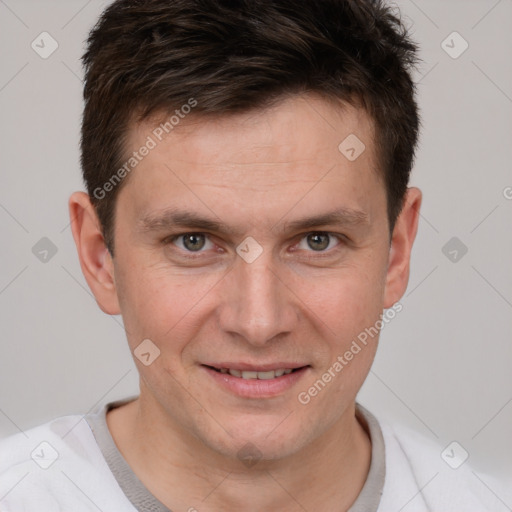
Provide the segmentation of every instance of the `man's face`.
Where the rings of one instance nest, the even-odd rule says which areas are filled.
[[[212,120],[186,118],[150,152],[132,172],[117,199],[115,221],[115,283],[131,351],[148,338],[161,353],[148,367],[135,359],[141,376],[141,401],[145,414],[219,453],[233,456],[249,442],[266,458],[279,458],[296,452],[345,421],[374,358],[378,337],[371,340],[305,404],[304,393],[345,353],[360,333],[375,324],[384,307],[392,306],[385,294],[389,247],[385,189],[375,163],[372,123],[363,111],[347,107],[342,110],[314,96],[289,98],[273,109]],[[134,127],[128,144],[132,151],[142,146],[155,127],[155,121]],[[352,133],[367,147],[354,161],[352,151],[342,153],[337,146]],[[339,216],[328,222],[304,224],[304,220],[335,213]],[[186,219],[187,215],[217,223],[201,227]],[[240,374],[241,370],[265,372]]]

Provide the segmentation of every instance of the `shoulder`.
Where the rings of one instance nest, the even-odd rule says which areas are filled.
[[[60,456],[59,450],[66,452],[70,447],[85,446],[91,438],[85,421],[82,416],[76,415],[58,417],[49,422],[0,440],[0,451],[2,455],[0,462],[0,476],[9,470],[19,467],[29,468],[38,467],[48,469]]]
[[[71,415],[57,418],[49,422],[0,440],[0,510],[4,512],[27,511],[50,512],[63,510],[86,511],[119,505],[119,501],[112,501],[109,490],[118,488],[117,482],[111,473],[91,430],[83,416]]]
[[[387,510],[390,505],[404,507],[404,511],[416,511],[463,510],[467,512],[498,511],[509,511],[512,504],[511,486],[496,477],[475,470],[468,460],[470,455],[461,443],[453,441],[444,445],[439,442],[406,426],[379,421],[384,439],[386,463],[386,476],[383,497],[383,507],[379,510]]]

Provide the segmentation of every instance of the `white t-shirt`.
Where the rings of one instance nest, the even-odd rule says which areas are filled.
[[[137,398],[133,396],[125,399],[100,405],[96,411],[84,416],[76,415],[64,416],[24,432],[0,440],[0,512],[168,512],[169,510],[148,491],[133,472],[116,447],[106,424],[106,411]],[[370,469],[365,485],[349,512],[510,512],[512,505],[512,483],[507,484],[489,476],[474,472],[465,461],[462,447],[453,445],[444,450],[427,438],[405,427],[392,427],[378,420],[358,403],[356,410],[359,419],[366,428],[372,441],[372,453]],[[200,503],[191,507],[201,511]],[[316,510],[323,511],[320,503]]]

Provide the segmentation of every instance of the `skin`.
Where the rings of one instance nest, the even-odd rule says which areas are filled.
[[[218,118],[186,118],[139,163],[121,189],[116,204],[114,259],[106,249],[97,217],[85,192],[73,193],[69,202],[73,233],[84,275],[101,309],[108,314],[122,314],[131,352],[145,339],[150,339],[161,353],[148,367],[134,357],[140,376],[140,399],[110,412],[106,420],[118,448],[144,485],[171,510],[302,510],[347,510],[357,497],[367,477],[372,452],[369,436],[355,415],[355,398],[371,367],[377,347],[376,336],[305,406],[298,401],[298,393],[308,390],[366,328],[374,325],[383,311],[401,298],[408,283],[410,254],[417,228],[422,192],[411,187],[390,239],[384,186],[374,152],[373,123],[363,110],[330,102],[310,94],[284,99],[270,109]],[[310,366],[291,388],[272,398],[242,398],[221,387],[201,365],[211,361],[296,362]],[[235,233],[206,231],[203,247],[196,253],[173,235],[202,232],[198,228],[165,226],[145,230],[143,219],[154,218],[170,207],[191,211],[229,225]],[[290,229],[288,222],[325,213],[340,207],[360,212],[361,222],[321,225],[306,229]],[[355,161],[349,161],[338,149],[338,144],[353,132],[367,147]],[[157,124],[154,119],[131,127],[128,148],[139,148]],[[235,252],[238,245],[250,235],[264,250],[256,260],[249,264]],[[249,442],[258,449],[261,458],[251,468],[243,464],[236,453]],[[320,232],[332,235],[311,246],[311,233]]]

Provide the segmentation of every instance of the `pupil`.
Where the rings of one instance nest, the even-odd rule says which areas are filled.
[[[314,250],[322,250],[328,247],[329,243],[329,238],[327,234],[323,234],[318,233],[309,235],[308,240],[308,245]],[[323,237],[323,242],[322,240]]]
[[[196,251],[200,249],[204,246],[204,236],[200,234],[190,234],[184,236],[184,244],[186,248],[192,251]]]

